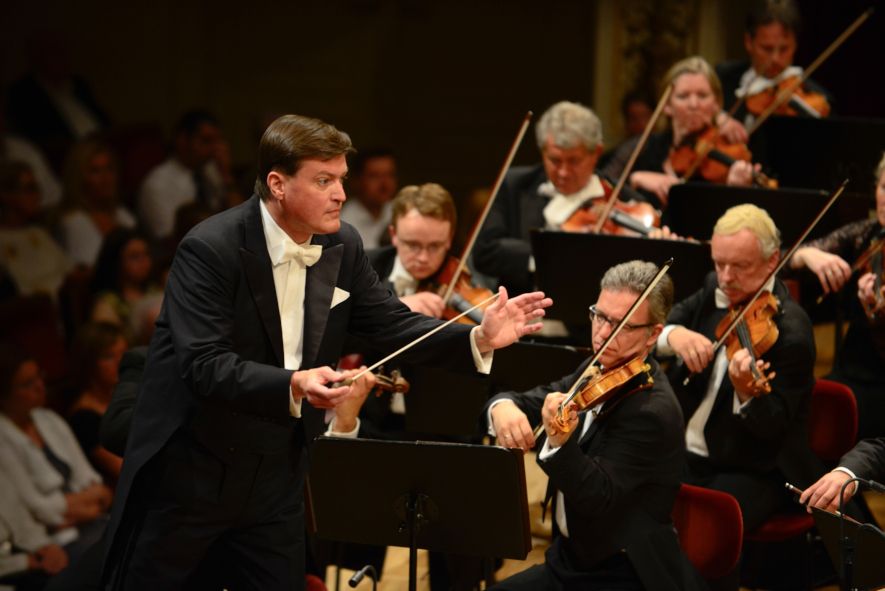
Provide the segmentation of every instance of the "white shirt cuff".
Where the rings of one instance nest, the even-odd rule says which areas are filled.
[[[292,417],[297,418],[301,418],[301,410],[302,398],[296,398],[291,386],[290,387],[289,408],[289,412]]]
[[[733,414],[737,415],[741,414],[752,401],[754,399],[751,397],[745,402],[741,403],[738,396],[736,392],[733,395]]]
[[[681,327],[681,325],[666,325],[663,329],[657,340],[657,353],[666,356],[673,355],[675,352],[668,342],[669,334],[675,329]]]
[[[545,439],[544,445],[538,455],[538,460],[543,461],[553,456],[561,447],[551,447],[549,439]]]
[[[847,474],[852,478],[857,478],[856,474],[851,470],[843,466],[839,466],[835,468],[834,467],[833,471],[840,471]]]
[[[483,354],[480,352],[476,343],[476,332],[480,327],[474,327],[470,333],[470,342],[472,355],[477,372],[487,375],[490,374],[493,358],[493,351]]]
[[[536,270],[536,264],[533,255],[530,255],[528,262],[528,271],[533,274]]]
[[[356,427],[352,431],[346,432],[340,432],[333,430],[336,424],[336,420],[337,419],[333,418],[327,429],[325,433],[326,436],[353,439],[357,438],[360,425],[360,420],[358,417],[356,420]]]

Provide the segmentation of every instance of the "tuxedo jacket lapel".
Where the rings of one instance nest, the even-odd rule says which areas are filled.
[[[272,266],[268,252],[261,219],[258,198],[254,197],[243,221],[244,233],[244,246],[240,250],[242,262],[253,299],[276,357],[277,364],[282,367],[284,362],[284,356],[280,316],[275,287]]]
[[[327,248],[324,244],[322,255],[318,262],[307,269],[307,276],[305,294],[304,337],[302,367],[312,367],[316,361],[330,311],[331,304],[344,251],[344,244],[338,244]],[[322,244],[325,240],[321,237],[315,237],[314,243]]]

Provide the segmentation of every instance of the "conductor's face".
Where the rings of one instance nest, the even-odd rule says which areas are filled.
[[[651,322],[649,314],[649,302],[646,300],[640,305],[631,318],[605,351],[599,361],[604,367],[611,368],[640,355],[644,358],[656,341],[659,334],[663,328],[662,324]],[[596,304],[591,307],[592,342],[594,350],[598,350],[640,295],[628,290],[619,290],[615,291],[606,289],[601,292]]]
[[[343,186],[343,181],[347,172],[346,156],[340,155],[327,160],[305,159],[296,173],[291,176],[275,171],[269,172],[267,182],[272,196],[267,203],[268,209],[276,222],[298,243],[303,243],[313,234],[327,234],[337,232],[340,227],[340,210],[346,198]]]

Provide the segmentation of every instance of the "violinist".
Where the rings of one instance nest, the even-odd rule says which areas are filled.
[[[686,418],[686,482],[727,492],[735,496],[742,509],[745,531],[752,531],[789,500],[782,486],[785,479],[807,486],[822,471],[807,446],[807,417],[812,387],[815,350],[810,320],[781,282],[770,275],[779,262],[780,233],[766,211],[747,203],[729,209],[717,222],[713,230],[711,249],[715,272],[708,275],[702,288],[673,308],[657,344],[659,356],[675,354],[685,363],[671,370],[670,376]],[[777,329],[776,340],[767,351],[756,354],[756,368],[769,379],[767,395],[751,372],[752,354],[747,348],[738,348],[730,359],[724,346],[714,355],[711,343],[717,336],[715,331],[730,309],[737,310],[763,286],[778,302],[769,319]],[[685,368],[696,375],[684,386]]]
[[[496,590],[613,589],[682,590],[699,588],[676,539],[670,516],[678,489],[684,450],[682,412],[666,377],[650,354],[673,300],[673,283],[664,275],[599,358],[603,372],[636,358],[648,361],[647,374],[627,383],[608,400],[577,415],[574,410],[568,411],[568,431],[564,431],[553,421],[564,395],[592,360],[583,362],[572,376],[520,393],[508,392],[497,395],[487,405],[485,415],[489,430],[501,446],[531,450],[535,445],[532,426],[543,421],[544,430],[537,462],[549,477],[548,498],[553,498],[554,538],[543,565],[534,566],[492,587]],[[659,270],[652,262],[632,261],[612,267],[602,276],[600,297],[590,309],[593,346],[598,350]]]
[[[797,43],[797,36],[801,23],[798,8],[792,0],[763,0],[747,16],[744,37],[744,45],[748,59],[717,64],[716,70],[722,82],[724,97],[724,108],[730,110],[738,100],[742,102],[735,112],[735,118],[749,127],[761,111],[754,103],[764,104],[760,99],[766,95],[773,96],[783,81],[803,76],[803,69],[793,64]],[[820,100],[828,105],[832,103],[832,97],[820,85],[809,79],[804,82],[802,87],[816,98],[807,101],[815,111],[821,109]],[[799,101],[789,101],[795,113],[814,116],[805,110]]]
[[[669,118],[669,126],[666,130],[651,135],[629,178],[631,186],[655,200],[663,210],[666,206],[670,187],[687,179],[701,177],[709,181],[735,186],[752,185],[754,174],[759,169],[748,161],[750,154],[743,144],[731,140],[716,127],[716,118],[722,107],[722,92],[720,82],[713,69],[702,57],[694,56],[676,62],[664,76],[664,88],[672,84],[672,91],[663,112]],[[675,157],[686,151],[696,151],[697,162],[690,156],[683,171]],[[729,157],[723,163],[713,156],[722,152]],[[704,174],[708,164],[712,170],[710,175]],[[707,144],[710,156],[703,148]]]
[[[542,163],[531,167],[513,167],[507,174],[494,204],[478,237],[473,255],[476,269],[486,275],[498,278],[499,283],[512,292],[519,293],[531,290],[533,285],[534,262],[530,241],[530,230],[540,228],[559,229],[570,216],[591,200],[609,196],[615,183],[609,179],[596,173],[596,165],[603,148],[601,121],[592,110],[578,103],[563,101],[553,105],[542,115],[535,128],[537,144],[542,156]],[[624,189],[619,198],[624,202],[648,200],[635,192]]]
[[[808,243],[797,251],[789,263],[793,269],[808,269],[818,277],[825,293],[838,291],[848,284],[853,277],[857,277],[856,286],[852,280],[847,313],[849,325],[841,350],[837,352],[832,372],[826,377],[850,386],[855,394],[858,407],[858,438],[885,436],[885,378],[881,370],[885,361],[885,309],[882,302],[885,294],[876,284],[881,285],[882,269],[882,240],[885,226],[885,154],[875,173],[876,183],[875,196],[876,214],[874,218],[850,223],[821,238]]]

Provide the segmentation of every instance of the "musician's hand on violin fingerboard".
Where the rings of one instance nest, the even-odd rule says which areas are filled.
[[[333,432],[347,433],[355,429],[357,417],[369,393],[375,388],[376,378],[371,372],[367,372],[351,384],[351,394],[334,408],[334,421],[331,426]],[[350,378],[365,370],[365,366],[360,368],[341,372],[345,379]]]
[[[790,262],[791,268],[800,268],[805,267],[817,276],[825,293],[839,291],[851,277],[852,272],[851,267],[847,262],[837,255],[829,253],[811,246],[801,248],[795,253]]]
[[[494,405],[490,411],[492,424],[496,437],[499,446],[510,448],[518,448],[528,452],[535,446],[535,440],[532,428],[524,412],[511,400],[505,400]]]
[[[552,448],[558,448],[565,444],[577,428],[578,420],[577,412],[574,406],[569,406],[562,418],[565,420],[565,429],[560,422],[560,406],[566,397],[563,393],[555,392],[547,395],[542,410],[542,417],[544,428],[548,438],[549,444]]]
[[[858,297],[861,303],[867,309],[871,309],[875,307],[876,303],[876,295],[874,290],[876,275],[870,272],[869,272],[861,276],[858,281]]]
[[[731,186],[751,186],[753,183],[753,174],[761,171],[761,165],[757,164],[753,164],[747,161],[741,160],[737,160],[730,166],[726,180],[726,185]]]
[[[705,336],[699,333],[680,326],[672,330],[669,334],[667,340],[670,346],[678,356],[682,358],[689,370],[693,373],[700,373],[713,360],[713,349],[712,342]]]
[[[746,144],[749,138],[746,128],[737,120],[726,113],[722,113],[717,118],[717,124],[719,135],[729,142],[734,143]]]
[[[411,295],[399,297],[401,301],[414,312],[436,318],[441,318],[445,308],[445,304],[441,296],[429,291],[423,291]]]
[[[740,402],[744,403],[750,399],[758,396],[764,392],[762,386],[754,375],[751,368],[752,358],[746,349],[739,349],[731,359],[728,366],[728,374]],[[774,373],[769,374],[765,373],[770,367],[770,363],[758,358],[754,363],[762,377],[774,378]]]

